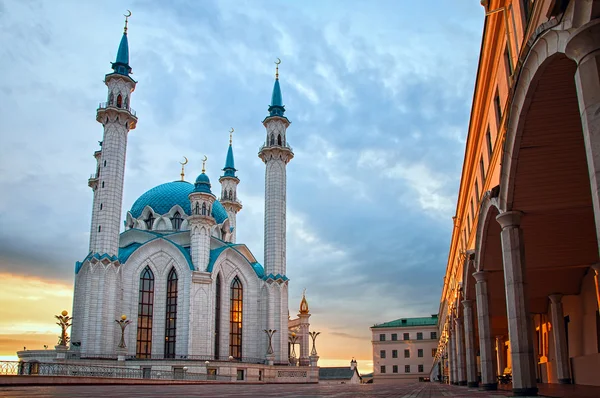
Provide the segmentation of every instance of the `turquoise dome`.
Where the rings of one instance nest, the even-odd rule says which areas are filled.
[[[187,215],[191,215],[191,209],[190,202],[188,197],[190,193],[194,191],[194,185],[185,181],[175,181],[163,184],[149,190],[140,196],[134,203],[130,211],[131,215],[135,218],[139,218],[146,206],[150,207],[158,214],[163,215],[169,212],[173,206],[178,205],[184,210]],[[228,217],[227,212],[219,201],[215,200],[212,209],[212,215],[218,224],[223,223]],[[209,179],[205,174],[200,174],[205,176],[207,181]]]
[[[204,172],[198,176],[195,183],[195,188],[192,190],[195,192],[199,192],[212,194],[210,181],[207,175]]]

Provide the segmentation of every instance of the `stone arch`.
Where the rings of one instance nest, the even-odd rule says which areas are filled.
[[[496,194],[495,189],[485,193],[482,199],[479,210],[475,244],[474,261],[475,271],[484,271],[484,261],[487,242],[492,243],[488,241],[491,235],[497,240],[496,244],[500,244],[499,230],[499,226],[494,218],[500,213],[500,210],[497,197],[492,195]],[[489,231],[491,227],[494,231]]]

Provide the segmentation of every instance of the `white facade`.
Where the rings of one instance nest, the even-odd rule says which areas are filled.
[[[427,318],[404,318],[371,327],[372,337],[374,377],[374,383],[395,383],[412,382],[429,377],[438,344],[437,315]]]

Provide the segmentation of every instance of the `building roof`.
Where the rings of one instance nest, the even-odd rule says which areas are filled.
[[[117,52],[116,62],[112,64],[112,68],[115,73],[127,76],[131,73],[131,68],[129,65],[129,54],[127,34],[128,33],[124,32]]]
[[[402,318],[392,321],[380,324],[376,324],[371,328],[393,328],[402,327],[425,326],[436,326],[438,322],[438,315],[436,314],[429,317],[407,318]]]
[[[349,380],[353,377],[355,373],[360,377],[356,368],[352,369],[346,366],[347,367],[319,367],[319,379],[326,380]]]
[[[232,146],[230,143],[228,150],[226,158],[226,162],[224,167],[223,169],[224,173],[224,177],[235,177],[235,171],[236,171],[234,163],[234,158],[233,153]]]
[[[174,181],[168,183],[162,184],[149,190],[140,196],[134,203],[130,211],[131,215],[135,218],[139,218],[146,206],[151,207],[154,212],[161,215],[167,214],[175,205],[179,205],[187,215],[191,215],[191,208],[188,196],[194,189],[194,185],[185,181]],[[215,200],[212,207],[212,215],[218,224],[222,224],[228,217],[227,212],[219,201]]]
[[[193,192],[197,192],[206,193],[212,194],[210,181],[207,175],[203,172],[197,177],[197,178],[194,185],[194,189]]]

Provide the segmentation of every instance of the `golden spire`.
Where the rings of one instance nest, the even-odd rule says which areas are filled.
[[[205,155],[203,160],[202,169],[202,173],[205,173],[205,164],[207,160],[208,159],[206,155]]]
[[[128,14],[123,14],[125,17],[125,21],[124,34],[127,34],[128,19],[132,14],[130,10],[127,10]]]
[[[300,314],[307,314],[309,313],[309,309],[307,301],[305,296],[306,288],[304,288],[303,292],[303,296],[300,305]]]
[[[234,131],[234,128],[232,127],[229,133],[230,133],[230,145],[232,145],[232,135]]]
[[[184,160],[185,158],[184,162],[179,162],[181,165],[181,181],[184,181],[184,167],[188,162],[188,161],[187,157],[183,156]]]
[[[281,61],[278,57],[276,62],[275,60],[276,68],[276,80],[278,80],[278,66],[281,62]]]

